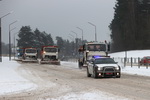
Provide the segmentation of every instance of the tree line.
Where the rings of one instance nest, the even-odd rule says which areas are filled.
[[[117,2],[114,9],[115,10],[114,17],[114,18],[110,24],[109,27],[111,31],[111,49],[114,53],[116,51],[133,50],[146,49],[150,49],[150,0],[117,0]]]

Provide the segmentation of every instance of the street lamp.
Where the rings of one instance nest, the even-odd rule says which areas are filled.
[[[83,29],[82,29],[78,27],[75,27],[82,31],[82,46],[83,44]]]
[[[75,55],[76,51],[75,49],[77,48],[74,46],[74,41],[75,39],[73,35],[72,34],[68,34],[71,36],[70,39],[72,36],[73,40],[73,57]]]
[[[75,39],[73,35],[71,34],[68,35],[72,36],[74,42]]]
[[[95,27],[95,41],[97,41],[97,36],[96,29],[96,25],[92,24],[94,23],[88,22],[89,24]]]
[[[10,26],[15,23],[17,22],[17,20],[9,24],[9,60],[11,60],[11,31],[14,29],[10,29]]]
[[[74,40],[74,38],[70,36],[68,36],[73,42]]]
[[[0,18],[0,62],[2,62],[2,42],[1,35],[2,31],[1,26],[1,22],[2,18],[3,18],[12,13],[13,12],[10,12],[5,15],[1,17]]]
[[[70,31],[76,35],[76,40],[77,38],[77,33],[73,31]]]
[[[15,55],[16,52],[15,49],[16,51],[15,47],[16,49],[15,44],[15,38],[16,40],[15,35],[18,33],[20,32],[18,32],[14,34],[14,58],[15,60]]]
[[[76,55],[77,53],[77,48],[78,48],[77,44],[78,42],[77,33],[73,31],[70,31],[76,35],[76,40],[75,38],[76,42],[75,40],[76,44]]]

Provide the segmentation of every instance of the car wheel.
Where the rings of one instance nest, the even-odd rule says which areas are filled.
[[[87,66],[87,77],[91,77],[91,74],[90,74]]]
[[[116,76],[116,78],[120,78],[120,74],[119,76]]]
[[[96,78],[97,78],[97,73],[95,72],[97,72],[95,68],[93,68],[93,77]]]

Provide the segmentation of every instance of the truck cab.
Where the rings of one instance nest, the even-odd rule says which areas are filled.
[[[87,62],[92,58],[92,56],[98,55],[99,56],[107,56],[108,54],[109,48],[109,44],[108,46],[107,42],[87,42],[89,43],[85,43],[84,45],[80,47],[78,51],[79,51],[79,55],[83,55],[83,58],[79,58],[78,62],[79,64],[79,68],[81,68],[81,66],[87,66]]]
[[[60,61],[58,61],[58,53],[59,51],[58,46],[43,46],[41,50],[41,63],[55,63],[53,64],[57,63],[55,64],[60,64]]]
[[[23,53],[23,59],[26,60],[37,60],[37,50],[38,49],[34,48],[30,47],[32,48],[24,48],[24,53],[23,51],[24,55]]]

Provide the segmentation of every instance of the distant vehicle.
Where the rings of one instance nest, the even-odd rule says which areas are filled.
[[[40,64],[45,64],[43,63],[49,64],[53,64],[60,65],[60,62],[58,58],[58,53],[59,51],[58,46],[43,46],[41,50],[41,59]]]
[[[17,49],[17,52],[18,60],[22,60],[23,56],[23,54],[24,48],[21,48]]]
[[[150,56],[146,56],[144,57],[143,57],[139,63],[141,64],[139,65],[148,65],[146,64],[150,65]]]
[[[35,48],[24,48],[23,57],[23,61],[37,61],[37,49]]]
[[[108,57],[92,56],[94,57],[90,60],[89,61],[87,67],[87,77],[91,77],[92,74],[94,78],[103,77],[107,77],[105,76],[109,77],[112,76],[110,77],[115,76],[116,78],[120,78],[121,76],[121,69],[120,67],[112,58]]]

